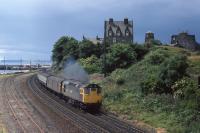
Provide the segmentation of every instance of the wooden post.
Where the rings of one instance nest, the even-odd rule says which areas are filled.
[[[198,76],[198,87],[200,90],[200,76]]]

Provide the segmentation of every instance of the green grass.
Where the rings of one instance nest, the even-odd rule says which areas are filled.
[[[161,46],[152,49],[150,53],[145,56],[144,59],[125,70],[121,69],[115,71],[101,83],[104,89],[103,91],[104,97],[103,105],[106,110],[113,112],[119,115],[127,115],[127,119],[137,120],[142,121],[156,128],[165,128],[169,132],[175,133],[192,132],[200,132],[200,128],[198,125],[200,119],[194,120],[194,116],[195,117],[199,118],[200,116],[196,110],[190,109],[185,109],[188,105],[183,101],[175,100],[172,95],[163,94],[161,95],[151,94],[146,96],[142,94],[140,86],[141,82],[148,78],[154,79],[158,74],[160,68],[160,64],[153,65],[149,63],[149,59],[152,53],[159,52],[163,53],[165,56],[164,60],[173,56],[177,54],[183,53],[187,55],[189,60],[190,65],[188,71],[191,75],[196,74],[200,74],[200,61],[198,55],[195,55],[195,53],[189,51],[181,48],[177,48],[166,46]]]

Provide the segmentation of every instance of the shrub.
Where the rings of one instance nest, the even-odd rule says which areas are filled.
[[[125,80],[123,74],[124,70],[122,69],[116,69],[116,70],[112,72],[111,77],[113,79],[114,83],[118,84],[116,85],[121,85],[125,83]]]
[[[101,50],[100,46],[98,44],[94,44],[94,43],[88,40],[84,40],[80,42],[79,45],[79,49],[80,53],[79,54],[80,58],[86,58],[91,56],[94,55],[97,57],[100,57],[102,51]]]
[[[117,101],[121,99],[123,96],[123,91],[120,89],[114,89],[116,90],[112,90],[112,92],[105,92],[104,94],[104,98],[106,98],[113,101]]]
[[[158,90],[159,93],[171,93],[174,91],[171,88],[174,83],[178,80],[182,78],[182,77],[186,75],[186,69],[188,68],[187,57],[185,55],[179,54],[167,60],[161,65],[161,69],[159,73],[159,77],[158,78],[159,80],[157,84],[157,88],[163,88],[163,90]]]
[[[130,45],[132,44],[113,44],[110,49],[109,53],[107,53],[106,58],[106,70],[107,72],[111,72],[116,69],[119,68],[125,68],[129,66],[133,63],[136,62],[136,56],[137,56],[132,46]]]
[[[148,77],[150,78],[146,78],[143,82],[142,81],[140,85],[142,93],[146,95],[150,93],[153,93],[155,91],[156,83],[156,79],[152,77]]]
[[[136,51],[137,56],[137,60],[139,60],[143,58],[149,51],[149,49],[145,47],[143,46],[145,45],[134,44],[133,46],[135,53]]]
[[[159,53],[153,53],[155,54],[151,54],[149,57],[149,63],[156,65],[162,63],[163,62],[165,58],[163,54]]]
[[[148,62],[151,64],[156,65],[161,64],[168,56],[168,55],[165,50],[159,49],[155,50],[157,51],[152,52],[146,57]]]
[[[94,55],[92,55],[92,56],[87,58],[83,58],[79,59],[80,64],[81,64],[86,71],[91,74],[92,73],[101,73],[102,69],[102,61]]]

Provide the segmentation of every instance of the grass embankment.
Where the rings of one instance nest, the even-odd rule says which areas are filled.
[[[196,104],[191,101],[191,103],[185,100],[175,99],[172,94],[156,94],[154,93],[146,95],[142,94],[141,89],[141,84],[144,80],[148,78],[153,80],[158,74],[161,66],[161,64],[152,65],[149,61],[150,56],[154,53],[158,52],[162,54],[161,62],[177,54],[181,53],[187,55],[189,60],[188,62],[189,66],[187,70],[189,75],[191,75],[190,79],[196,79],[192,77],[200,74],[200,56],[196,53],[185,50],[181,48],[177,48],[165,46],[161,46],[152,49],[144,58],[144,59],[125,70],[117,70],[115,71],[101,83],[103,87],[104,99],[103,104],[106,109],[118,115],[123,116],[129,120],[138,120],[148,124],[156,128],[165,128],[166,131],[174,133],[179,132],[181,133],[186,132],[200,132],[199,119],[200,114],[196,109]]]

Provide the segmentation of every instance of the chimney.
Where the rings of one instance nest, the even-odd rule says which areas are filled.
[[[109,20],[109,24],[112,24],[113,22],[113,18],[110,18]]]
[[[126,24],[127,26],[128,22],[128,18],[125,18],[124,20],[124,24]]]

